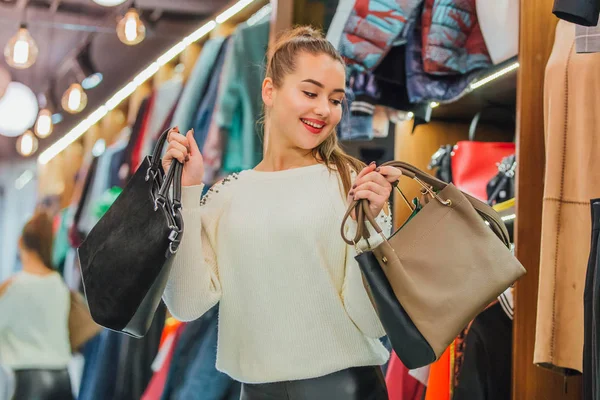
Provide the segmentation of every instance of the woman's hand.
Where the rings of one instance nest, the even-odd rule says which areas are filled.
[[[182,177],[182,186],[192,186],[201,184],[203,181],[204,171],[203,158],[193,135],[193,130],[189,130],[185,136],[180,134],[178,127],[170,129],[167,137],[168,145],[166,153],[162,161],[163,170],[166,174],[173,160],[176,159],[184,165]]]
[[[389,166],[379,167],[373,162],[362,170],[358,175],[351,190],[348,195],[348,203],[354,200],[367,199],[369,202],[369,207],[372,213],[375,217],[380,213],[390,196],[392,189],[392,183],[396,182],[401,177],[402,173],[399,169]],[[353,209],[351,216],[355,220],[357,220]]]

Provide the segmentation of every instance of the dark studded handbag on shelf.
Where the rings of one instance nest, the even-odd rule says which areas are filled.
[[[454,185],[445,183],[406,163],[391,161],[381,165],[399,168],[405,176],[418,182],[429,201],[412,208],[413,216],[389,238],[385,238],[369,208],[368,200],[352,201],[342,222],[341,234],[346,243],[355,245],[357,252],[356,259],[366,280],[369,293],[393,348],[406,367],[412,369],[429,364],[438,359],[463,328],[494,299],[525,273],[525,269],[509,250],[509,236],[506,228],[496,212],[486,204],[458,190]],[[356,243],[362,238],[369,239],[369,232],[365,225],[367,220],[384,239],[377,247],[361,252]],[[353,208],[356,210],[358,229],[353,239],[345,238],[344,226]]]
[[[146,334],[151,324],[168,279],[172,261],[183,235],[183,219],[180,212],[181,204],[181,178],[183,165],[175,159],[166,175],[162,169],[160,156],[169,132],[165,130],[160,137],[151,156],[147,156],[121,193],[88,235],[77,251],[80,262],[84,289],[92,317],[101,326],[139,338]]]

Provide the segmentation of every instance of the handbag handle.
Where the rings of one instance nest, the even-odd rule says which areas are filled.
[[[158,192],[157,199],[161,199],[161,201],[165,202],[167,198],[169,189],[173,184],[173,205],[174,211],[178,210],[181,206],[181,183],[183,168],[183,164],[174,158]],[[166,129],[160,136],[158,141],[153,151],[151,165],[146,176],[148,178],[150,174],[151,170],[154,176],[157,174],[161,161],[160,155],[166,142],[167,137],[170,129]]]
[[[378,234],[379,234],[386,240],[369,207],[369,202],[365,199],[361,199],[350,204],[342,221],[341,233],[342,237],[346,243],[355,245],[362,238],[368,239],[370,236],[365,224],[365,218],[369,221]],[[442,191],[448,184],[434,177],[407,163],[399,161],[389,161],[380,166],[391,166],[400,169],[404,176],[406,176],[418,182],[429,195],[442,204],[448,206],[452,205],[451,200],[444,200],[433,190]],[[510,246],[510,239],[506,227],[498,215],[491,207],[477,199],[463,192],[463,194],[477,211],[490,226],[496,235],[503,241],[505,245]],[[353,209],[354,209],[356,214],[358,227],[355,237],[351,240],[345,236],[344,227]]]

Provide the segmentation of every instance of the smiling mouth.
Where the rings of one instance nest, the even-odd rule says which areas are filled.
[[[301,118],[300,120],[306,125],[317,130],[321,130],[325,125],[324,124],[320,124],[310,121],[306,120]]]

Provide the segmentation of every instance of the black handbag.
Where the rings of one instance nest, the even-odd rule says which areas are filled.
[[[101,326],[139,338],[146,334],[151,324],[168,279],[173,259],[183,235],[183,219],[180,212],[181,204],[181,177],[184,165],[174,160],[166,175],[162,170],[160,156],[168,134],[167,129],[161,135],[151,156],[146,156],[141,165],[112,205],[91,231],[77,251],[80,262],[84,289],[92,317]],[[169,195],[171,186],[173,194],[171,199]]]
[[[491,179],[486,186],[486,190],[488,197],[488,204],[493,206],[495,204],[504,202],[515,197],[515,182],[516,160],[516,155],[510,155],[512,156],[505,157],[498,166],[498,174]]]

